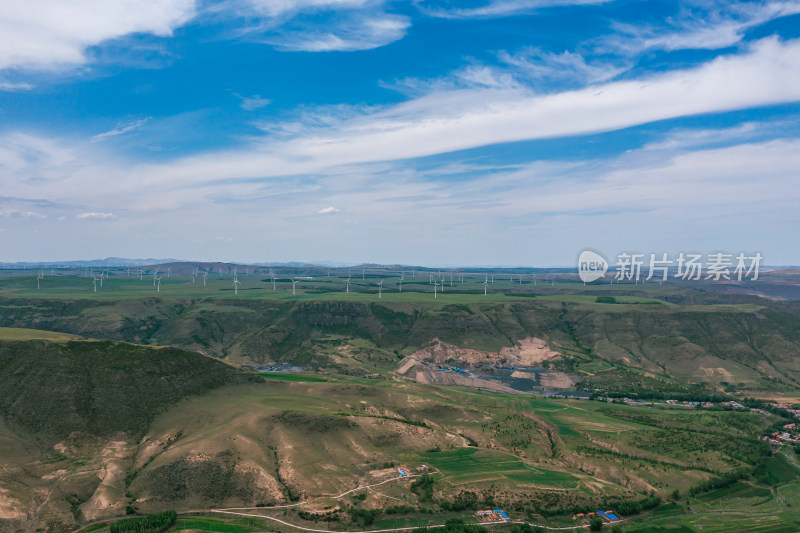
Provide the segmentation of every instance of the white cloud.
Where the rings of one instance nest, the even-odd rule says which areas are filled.
[[[197,234],[189,221],[212,220],[216,234],[236,234],[239,243],[258,238],[257,230],[272,226],[290,246],[293,238],[315,231],[305,213],[331,214],[315,247],[339,244],[336,253],[351,253],[337,235],[351,235],[352,247],[393,235],[399,251],[404,240],[435,227],[438,241],[474,230],[477,237],[484,228],[530,228],[538,216],[572,221],[562,227],[579,231],[580,218],[604,211],[642,210],[654,213],[728,218],[757,204],[768,206],[770,217],[797,218],[789,206],[797,205],[796,170],[800,166],[798,141],[775,141],[715,149],[714,133],[676,131],[672,137],[611,161],[568,162],[548,161],[506,168],[476,164],[468,156],[448,155],[446,163],[419,170],[413,158],[491,144],[612,130],[662,119],[800,100],[800,42],[766,39],[744,53],[725,56],[695,68],[554,94],[538,95],[522,89],[486,88],[437,92],[382,109],[344,107],[321,113],[310,130],[301,127],[284,136],[268,134],[243,148],[138,165],[116,160],[97,143],[50,139],[12,133],[0,139],[0,160],[6,196],[25,199],[41,198],[65,207],[51,216],[70,214],[67,223],[55,225],[66,231],[81,220],[125,212],[124,225],[137,234],[167,232],[175,246],[184,246],[181,236]],[[730,143],[748,139],[749,125],[720,135]],[[521,236],[515,230],[492,246],[505,249]],[[421,240],[418,248],[435,254],[440,245]],[[104,213],[87,213],[92,206],[103,206]],[[20,235],[25,225],[6,225]]]
[[[202,194],[196,185],[213,182],[223,192],[230,180],[267,179],[271,176],[309,175],[348,165],[407,159],[508,142],[604,132],[665,119],[796,101],[800,100],[800,40],[784,42],[768,38],[753,45],[747,53],[724,56],[694,68],[625,81],[612,82],[555,94],[539,95],[520,89],[480,89],[437,92],[383,109],[337,107],[292,125],[264,125],[271,134],[252,140],[248,147],[181,158],[162,163],[143,164],[127,169],[112,187],[106,182],[95,194],[132,195],[132,208],[151,210],[181,206]],[[101,154],[85,155],[87,148],[19,134],[6,136],[0,144],[0,168],[28,185],[16,197],[35,197],[36,183],[23,181],[32,175],[44,177],[51,197],[61,194],[68,197],[95,185],[96,175],[122,174],[113,161],[106,162]],[[166,187],[156,198],[138,199],[150,187]],[[273,135],[270,126],[278,128],[282,135]]]
[[[113,213],[97,212],[88,212],[82,213],[77,215],[76,218],[80,220],[105,220],[115,218],[115,216]]]
[[[30,90],[33,89],[33,85],[28,83],[22,82],[16,82],[0,81],[0,91],[4,91],[9,92]]]
[[[606,3],[612,0],[490,0],[482,6],[469,8],[436,7],[437,2],[433,1],[417,3],[423,12],[430,16],[446,18],[488,18],[509,16],[523,12],[529,12],[539,9],[562,6],[588,5]]]
[[[86,60],[85,50],[89,47],[113,39],[136,33],[148,33],[160,36],[169,36],[175,28],[182,25],[194,16],[194,0],[119,0],[115,1],[97,0],[78,0],[67,2],[60,0],[30,0],[25,2],[0,2],[0,68],[47,69],[84,64]]]
[[[607,47],[629,54],[637,54],[645,50],[657,49],[670,51],[688,49],[716,49],[728,47],[739,43],[743,38],[746,31],[774,19],[800,13],[800,0],[789,0],[781,2],[740,2],[718,1],[691,3],[684,5],[679,15],[665,19],[667,27],[623,24],[614,24],[615,34],[602,40]]]
[[[95,135],[90,139],[94,142],[99,142],[111,137],[122,135],[140,128],[147,123],[150,118],[150,116],[142,119],[137,120],[118,125],[111,130]]]
[[[409,17],[387,12],[388,0],[232,0],[209,10],[212,15],[226,19],[239,26],[235,32],[235,36],[271,45],[279,50],[319,52],[368,50],[386,45],[404,37],[411,22]],[[246,20],[248,25],[241,27],[241,20]]]
[[[305,10],[348,9],[353,9],[362,8],[370,4],[374,4],[374,0],[244,0],[241,4],[248,5],[255,11],[270,17],[274,17]]]
[[[37,212],[29,211],[20,211],[12,213],[12,216],[17,216],[23,218],[30,218],[43,219],[47,218],[46,215]]]
[[[588,63],[582,55],[567,51],[560,53],[547,52],[534,48],[528,48],[513,54],[505,52],[499,53],[499,59],[514,68],[521,78],[525,78],[536,86],[542,81],[550,83],[555,82],[576,82],[580,84],[592,84],[605,82],[628,70],[630,65],[626,62],[620,61],[611,62],[607,61]]]
[[[283,28],[274,35],[269,35],[263,38],[264,42],[274,45],[278,49],[286,51],[327,52],[336,51],[352,51],[367,50],[381,47],[403,38],[411,23],[409,17],[381,12],[375,13],[358,12],[350,15],[334,23],[315,26],[304,25],[298,29]]]
[[[499,143],[609,131],[659,120],[703,113],[717,112],[800,100],[800,40],[784,42],[771,38],[756,42],[748,53],[723,56],[695,68],[593,86],[583,89],[547,95],[538,95],[520,90],[493,89],[452,91],[430,94],[381,111],[346,121],[331,131],[273,145],[266,143],[260,152],[251,152],[252,160],[239,159],[239,171],[250,175],[246,168],[261,160],[257,172],[263,176],[264,161],[272,161],[274,157],[303,161],[299,168],[314,167],[313,163],[338,164],[419,157]],[[200,158],[203,166],[219,164]]]
[[[260,109],[267,106],[271,103],[270,99],[263,98],[258,94],[248,97],[242,96],[236,93],[233,95],[241,100],[240,107],[247,111],[251,111],[255,110]]]

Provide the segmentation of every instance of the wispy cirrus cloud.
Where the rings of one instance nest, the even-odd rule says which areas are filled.
[[[393,13],[388,10],[388,1],[380,0],[235,0],[222,5],[219,9],[210,9],[214,16],[236,20],[244,18],[248,21],[245,25],[240,25],[234,33],[241,38],[270,45],[284,51],[322,52],[367,50],[381,47],[403,38],[411,24],[409,16]]]
[[[116,215],[112,213],[104,212],[87,212],[76,215],[76,219],[81,220],[106,220],[111,219],[116,217]]]
[[[91,139],[94,142],[98,142],[103,141],[109,138],[125,134],[138,129],[145,125],[149,121],[151,117],[145,117],[145,118],[132,121],[117,125],[117,126],[110,130],[93,136]]]
[[[557,219],[565,231],[557,236],[567,238],[598,213],[614,213],[593,226],[608,234],[625,219],[621,213],[633,211],[668,215],[719,216],[735,225],[734,212],[755,201],[770,205],[773,218],[798,200],[792,187],[800,153],[796,139],[745,143],[749,131],[731,132],[729,140],[739,145],[721,148],[706,141],[715,135],[696,131],[694,145],[675,141],[690,136],[678,131],[659,148],[652,145],[609,160],[563,161],[532,161],[527,164],[474,165],[463,150],[499,144],[610,131],[661,120],[800,100],[800,40],[767,39],[694,67],[618,81],[595,82],[591,87],[541,94],[524,87],[481,83],[467,89],[440,89],[398,104],[379,107],[339,106],[314,108],[295,128],[269,129],[238,148],[136,164],[120,163],[97,143],[8,135],[0,145],[0,163],[9,184],[8,195],[17,198],[44,198],[69,208],[66,228],[80,220],[105,220],[101,216],[124,213],[120,222],[92,225],[93,231],[123,223],[144,236],[164,231],[180,235],[195,235],[197,220],[210,221],[216,232],[235,234],[240,243],[255,238],[264,227],[275,228],[277,246],[315,231],[315,249],[351,252],[350,246],[371,245],[364,253],[378,253],[371,235],[389,236],[400,250],[410,234],[419,249],[436,250],[446,238],[459,238],[468,229],[475,238],[495,239],[500,227],[533,229]],[[525,235],[514,229],[493,244],[495,249],[510,248]],[[446,155],[447,162],[422,167],[421,157]],[[297,213],[332,214],[322,226],[318,217],[298,218]],[[686,192],[691,186],[693,203],[687,205]],[[44,181],[28,180],[31,175],[47,177]],[[52,218],[59,214],[37,208]]]
[[[482,5],[475,7],[463,7],[460,2],[454,1],[427,0],[418,2],[417,6],[428,16],[447,18],[489,18],[502,17],[534,11],[540,9],[562,6],[576,6],[607,3],[612,0],[488,0]]]
[[[34,86],[32,84],[24,82],[18,82],[0,81],[0,91],[14,92],[15,91],[25,91],[33,89]]]
[[[538,48],[527,47],[514,53],[500,52],[498,56],[501,62],[511,67],[518,77],[534,87],[539,87],[543,85],[559,87],[561,83],[583,85],[601,83],[613,79],[630,68],[631,62],[623,59],[615,60],[605,59],[589,62],[582,54],[566,51],[560,53],[548,52]]]
[[[241,100],[240,107],[247,111],[252,111],[257,110],[263,108],[267,106],[271,103],[271,99],[263,98],[258,94],[247,97],[241,95],[237,93],[233,93],[235,97],[239,98]]]
[[[57,0],[32,0],[24,3],[14,2],[0,2],[0,69],[15,68],[31,70],[48,70],[84,64],[87,60],[86,49],[90,46],[135,33],[148,33],[160,36],[168,36],[195,15],[195,0],[167,0],[156,2],[145,0],[126,0],[119,2],[107,2],[103,0],[82,0],[68,3]]]
[[[613,23],[614,35],[599,39],[600,47],[613,51],[630,55],[653,49],[671,51],[689,49],[707,49],[711,50],[729,47],[741,42],[746,32],[750,29],[775,19],[800,13],[800,0],[787,0],[774,2],[756,2],[724,1],[690,2],[682,6],[677,16],[667,18],[662,25]]]

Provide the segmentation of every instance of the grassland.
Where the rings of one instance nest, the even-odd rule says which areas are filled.
[[[284,372],[259,372],[258,375],[268,380],[293,382],[314,383],[326,382],[328,380],[324,378],[311,374],[286,373]]]
[[[436,473],[429,501],[401,482],[386,483],[347,504],[368,510],[404,505],[412,510],[401,516],[379,514],[375,524],[436,523],[438,517],[458,516],[458,512],[438,510],[441,502],[473,501],[475,506],[502,506],[515,516],[556,526],[570,523],[572,507],[608,506],[613,501],[640,499],[653,492],[670,502],[675,488],[683,495],[696,483],[722,473],[752,466],[743,450],[760,447],[757,437],[778,418],[731,412],[676,411],[585,401],[490,394],[457,388],[441,388],[340,375],[326,377],[327,381],[291,381],[273,380],[226,386],[181,400],[154,420],[144,437],[126,448],[123,464],[126,475],[118,479],[119,513],[132,501],[144,513],[168,508],[191,509],[249,506],[268,506],[295,501],[322,501],[336,509],[344,503],[330,497],[355,487],[380,482],[398,474],[390,465],[427,466]],[[765,528],[791,523],[776,501],[778,495],[790,504],[800,505],[797,478],[783,461],[766,468],[767,478],[747,478],[727,488],[679,499],[661,511],[633,519],[635,523],[705,529],[719,508],[740,514],[750,504],[753,523],[763,523]],[[109,468],[102,458],[109,445],[97,442],[95,459],[86,444],[66,446],[62,454],[34,467],[40,472],[66,471],[65,485],[73,488],[94,468]],[[263,530],[261,526],[214,517],[182,516],[179,528],[222,532]],[[736,444],[728,447],[713,443],[714,449],[695,455],[696,442],[715,437]],[[296,524],[326,528],[293,510],[289,515],[273,514]],[[90,503],[102,486],[88,486],[78,500]],[[346,529],[350,520],[341,515],[333,529]],[[560,509],[565,513],[551,518],[535,518]],[[49,512],[57,514],[59,498],[53,498]],[[673,441],[665,429],[680,427]]]
[[[758,440],[761,435],[786,421],[774,415],[625,405],[419,385],[393,373],[398,361],[436,338],[466,349],[495,351],[534,336],[562,355],[547,364],[574,376],[584,389],[604,395],[634,395],[647,398],[732,394],[797,395],[800,372],[800,312],[793,304],[671,285],[623,286],[583,285],[564,279],[547,286],[496,280],[484,297],[482,276],[472,275],[434,297],[426,275],[405,280],[400,294],[397,278],[383,273],[353,282],[347,295],[341,274],[300,281],[294,296],[285,277],[278,280],[276,290],[267,276],[243,276],[236,296],[229,277],[210,276],[206,285],[182,275],[162,279],[161,293],[151,283],[115,272],[95,294],[85,277],[50,276],[35,290],[35,277],[0,277],[0,456],[7,469],[0,474],[4,490],[3,524],[80,523],[133,510],[153,512],[169,508],[206,511],[225,506],[266,507],[292,503],[303,507],[268,511],[297,524],[325,529],[363,528],[364,514],[373,515],[375,526],[431,524],[450,517],[467,516],[475,506],[501,506],[515,517],[556,527],[573,525],[572,512],[657,496],[666,503],[654,511],[627,519],[629,530],[734,531],[737,523],[757,531],[788,531],[797,526],[792,509],[800,504],[796,468]],[[278,526],[234,517],[182,515],[179,529],[244,533]],[[334,495],[391,478],[399,465],[429,465],[435,473],[427,490],[413,489],[408,482],[393,482],[337,500]],[[237,364],[293,363],[311,369],[302,373],[260,373],[237,368]],[[694,486],[735,473],[737,481],[723,488],[688,496]],[[392,506],[403,508],[401,515],[383,512]],[[7,510],[38,509],[32,516]],[[386,279],[380,300],[376,282]]]
[[[82,340],[81,336],[66,333],[32,329],[24,328],[14,328],[0,327],[0,341],[16,341],[39,340],[44,340],[52,342],[65,342],[75,340]]]
[[[287,362],[331,373],[366,374],[391,371],[398,358],[411,353],[435,337],[459,347],[494,351],[529,336],[543,339],[565,356],[555,367],[584,378],[586,388],[617,392],[607,386],[620,381],[613,371],[622,368],[664,378],[675,386],[662,392],[694,393],[684,385],[694,383],[696,389],[746,391],[748,395],[795,395],[800,388],[800,364],[794,356],[800,348],[800,312],[792,306],[751,296],[708,293],[680,285],[586,285],[565,281],[547,285],[496,280],[484,297],[482,276],[472,275],[434,297],[427,279],[405,280],[401,294],[397,278],[388,273],[351,281],[350,293],[342,292],[345,280],[340,274],[299,281],[295,296],[286,278],[277,279],[275,291],[269,277],[243,275],[238,296],[233,293],[229,277],[210,276],[206,285],[185,275],[162,279],[161,292],[156,292],[150,279],[139,280],[116,272],[94,293],[87,278],[60,276],[47,277],[37,291],[34,277],[0,277],[0,326],[48,330],[87,337],[184,348],[243,363]],[[383,296],[379,300],[376,282],[385,278]],[[614,298],[616,303],[597,303],[598,295]],[[663,383],[649,382],[642,389],[663,388]]]

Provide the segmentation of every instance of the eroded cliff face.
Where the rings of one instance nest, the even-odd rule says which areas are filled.
[[[541,339],[530,337],[517,341],[514,346],[501,348],[497,351],[482,351],[464,348],[443,342],[439,338],[435,338],[428,344],[413,353],[411,357],[418,360],[441,364],[454,360],[469,363],[473,365],[484,364],[527,367],[538,366],[544,361],[553,359],[562,355],[548,347],[548,343]]]
[[[543,339],[528,337],[517,342],[514,346],[501,348],[497,351],[484,351],[462,348],[442,341],[436,338],[400,362],[396,371],[419,383],[445,385],[460,385],[491,390],[499,392],[519,392],[519,390],[505,383],[472,374],[445,372],[439,372],[436,367],[443,365],[450,365],[472,367],[509,367],[525,369],[540,368],[543,362],[560,357],[559,353],[551,349]],[[520,370],[509,373],[511,378],[528,379],[535,378],[536,386],[546,389],[569,388],[574,385],[574,380],[564,372],[539,371],[534,374]]]

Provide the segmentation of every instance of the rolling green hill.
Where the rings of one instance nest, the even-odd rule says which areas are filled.
[[[566,356],[559,368],[586,376],[621,365],[687,383],[704,383],[719,389],[758,391],[793,391],[800,387],[800,315],[784,310],[786,304],[720,303],[709,305],[677,305],[651,300],[632,299],[629,303],[596,303],[596,296],[548,295],[503,303],[374,302],[330,300],[310,301],[158,298],[72,301],[25,298],[0,300],[0,324],[12,327],[31,327],[111,340],[180,347],[244,363],[286,362],[329,371],[361,374],[393,368],[399,357],[410,354],[436,337],[458,347],[492,351],[527,337],[542,338]],[[726,295],[713,294],[711,299],[718,303]],[[729,301],[738,301],[743,297],[732,294]]]
[[[190,395],[201,394],[228,384],[241,383],[254,378],[226,364],[194,353],[172,348],[154,348],[107,341],[71,341],[64,343],[41,341],[0,341],[0,407],[8,424],[20,426],[31,433],[60,441],[75,431],[105,437],[122,431],[136,440],[145,432],[154,418],[169,406]]]

